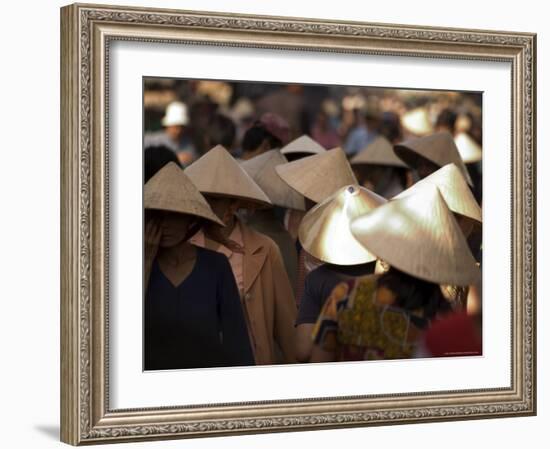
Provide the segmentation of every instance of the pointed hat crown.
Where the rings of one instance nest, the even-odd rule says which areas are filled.
[[[303,196],[292,188],[282,180],[275,170],[276,166],[287,163],[287,159],[283,156],[279,150],[274,149],[261,154],[248,160],[241,162],[241,166],[259,186],[266,194],[274,205],[290,209],[305,210],[305,201]]]
[[[422,189],[431,186],[437,186],[442,196],[450,210],[456,213],[473,219],[481,223],[482,221],[482,211],[466,181],[456,164],[448,164],[438,170],[430,175],[414,184],[404,191],[395,196],[393,199],[400,199],[415,193]]]
[[[242,199],[261,206],[267,206],[271,205],[269,198],[247,173],[223,146],[217,145],[188,167],[185,170],[185,174],[190,178],[201,193],[216,196],[228,197]]]
[[[280,149],[282,154],[301,153],[318,154],[326,151],[326,149],[314,140],[307,135],[302,135],[289,143]]]
[[[317,203],[328,197],[342,187],[352,184],[358,183],[354,175],[344,152],[341,148],[335,148],[322,153],[277,166],[276,171],[281,178],[291,187],[299,193]]]
[[[144,208],[151,209],[161,210],[193,215],[207,219],[223,226],[223,224],[215,214],[197,188],[180,167],[172,161],[159,170],[145,185],[144,190]]]
[[[371,253],[354,238],[350,231],[350,222],[354,219],[370,212],[388,200],[367,189],[358,185],[350,185],[342,188],[307,212],[303,218],[299,228],[299,239],[305,251],[323,262],[340,265],[353,265],[362,264],[376,260],[376,256]]]
[[[405,163],[395,155],[391,144],[384,136],[379,136],[371,143],[351,159],[351,165],[359,165],[363,164],[368,165],[382,165],[400,167],[408,167]]]
[[[445,131],[432,134],[428,136],[408,140],[394,146],[394,150],[397,156],[413,168],[417,167],[419,157],[426,159],[431,162],[440,167],[452,163],[456,164],[464,176],[469,185],[473,185],[472,181],[451,134]]]

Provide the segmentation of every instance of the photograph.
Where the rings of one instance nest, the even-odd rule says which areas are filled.
[[[482,356],[482,161],[483,97],[481,92],[220,80],[143,77],[143,371],[223,367],[422,358]]]
[[[526,26],[519,32],[509,24],[487,29],[482,22],[448,23],[440,17],[427,25],[420,17],[391,21],[363,16],[313,18],[306,9],[293,17],[246,9],[223,12],[124,6],[75,4],[60,8],[60,381],[60,440],[75,445],[273,433],[534,416],[537,412],[537,334],[536,147],[537,35]]]

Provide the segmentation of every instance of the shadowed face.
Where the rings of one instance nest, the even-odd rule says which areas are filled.
[[[160,228],[161,234],[159,245],[162,247],[167,248],[175,246],[180,243],[185,239],[190,227],[195,220],[195,217],[188,215],[179,213],[164,211],[158,211],[147,211],[146,220],[157,220]]]
[[[230,198],[207,196],[206,197],[209,204],[216,215],[227,225],[231,224],[234,215],[239,207],[239,200]]]
[[[165,127],[165,131],[168,136],[174,141],[177,142],[181,139],[184,133],[184,126],[178,125],[171,125],[173,126],[169,126]]]

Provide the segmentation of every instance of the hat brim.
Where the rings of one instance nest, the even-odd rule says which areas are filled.
[[[423,164],[433,165],[434,171],[442,167],[438,163],[419,154],[415,151],[409,147],[398,144],[394,146],[394,152],[405,164],[411,168],[415,169]]]
[[[268,209],[273,207],[273,204],[268,203],[260,200],[254,199],[247,197],[235,195],[221,194],[217,192],[200,191],[208,200],[208,197],[215,198],[225,198],[229,199],[238,200],[241,202],[241,208],[250,209]]]
[[[200,214],[192,213],[188,211],[174,210],[174,208],[158,206],[153,207],[145,207],[143,211],[152,211],[167,212],[176,213],[182,215],[186,215],[191,217],[195,217],[199,219],[203,219],[224,227],[227,226],[212,212],[212,216],[208,216],[205,214]]]

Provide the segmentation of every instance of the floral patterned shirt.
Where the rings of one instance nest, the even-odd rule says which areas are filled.
[[[315,344],[321,346],[324,350],[336,352],[338,361],[411,358],[416,347],[408,341],[410,322],[409,315],[401,309],[378,304],[376,300],[377,282],[379,275],[369,275],[339,283],[334,289],[325,303],[315,326],[312,336]]]

